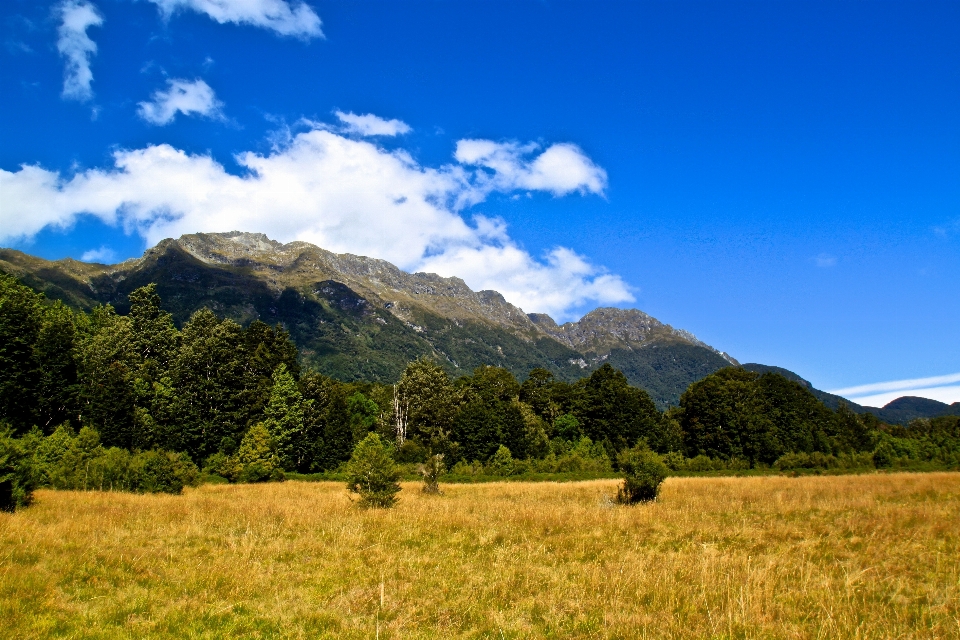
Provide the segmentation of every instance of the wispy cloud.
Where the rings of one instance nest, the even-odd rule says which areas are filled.
[[[822,268],[827,268],[835,266],[837,263],[837,259],[835,256],[825,253],[821,253],[813,259],[816,266]]]
[[[280,35],[289,36],[305,39],[323,37],[320,18],[310,6],[303,2],[287,2],[283,0],[148,0],[159,7],[162,14],[167,19],[179,10],[190,10],[205,14],[218,23],[245,24],[270,30]]]
[[[32,236],[47,225],[68,226],[81,212],[95,215],[108,224],[135,227],[151,243],[186,233],[240,230],[260,231],[282,241],[305,240],[331,250],[384,258],[410,271],[431,271],[446,276],[460,276],[475,289],[495,289],[526,310],[550,313],[560,320],[569,319],[569,310],[587,303],[612,304],[634,300],[624,280],[565,247],[556,247],[540,257],[532,256],[511,238],[503,220],[479,215],[464,220],[463,210],[491,193],[536,190],[554,193],[600,193],[607,175],[574,145],[563,143],[549,146],[519,145],[490,171],[490,152],[465,153],[464,149],[495,150],[505,144],[473,139],[457,146],[457,162],[431,167],[421,165],[404,149],[388,150],[367,139],[353,137],[314,123],[310,130],[293,135],[267,155],[246,152],[234,158],[246,173],[233,176],[209,155],[192,155],[165,144],[114,153],[114,167],[86,170],[68,178],[36,166],[24,166],[17,172],[0,171],[0,187],[4,194],[4,206],[0,211],[0,239]]]
[[[61,20],[58,30],[57,49],[65,59],[64,82],[62,97],[85,102],[93,97],[91,61],[97,50],[97,44],[86,34],[89,28],[103,24],[103,19],[94,4],[81,0],[66,0],[56,7]]]
[[[366,136],[396,136],[410,132],[411,128],[405,123],[397,119],[386,120],[372,114],[359,115],[338,111],[334,114],[345,126],[345,132]]]
[[[165,125],[171,123],[178,112],[187,115],[197,115],[214,118],[222,118],[222,102],[217,99],[213,90],[207,83],[200,79],[189,81],[181,79],[169,79],[167,90],[158,90],[153,95],[151,101],[139,103],[138,113],[143,119],[152,124],[159,125]]]
[[[882,407],[891,401],[903,396],[914,396],[928,398],[948,403],[960,401],[960,373],[940,376],[882,382],[837,389],[829,392],[849,399],[866,406]]]

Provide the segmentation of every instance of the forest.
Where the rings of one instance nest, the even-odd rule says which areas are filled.
[[[299,355],[284,328],[255,321],[245,327],[201,308],[178,328],[151,284],[131,292],[126,316],[105,305],[87,314],[48,300],[11,276],[0,275],[0,502],[10,506],[27,499],[23,487],[34,485],[60,488],[179,492],[185,486],[207,480],[250,482],[336,472],[350,457],[355,445],[373,431],[390,444],[396,462],[413,466],[441,453],[452,477],[608,473],[616,470],[618,454],[641,443],[660,456],[672,473],[853,470],[875,468],[951,469],[960,466],[960,418],[955,416],[915,421],[907,427],[886,425],[870,414],[857,415],[843,406],[833,412],[799,384],[774,373],[760,374],[729,366],[689,386],[677,406],[660,412],[646,392],[629,384],[621,372],[607,364],[573,384],[556,379],[545,369],[533,369],[521,383],[507,369],[483,365],[469,375],[453,380],[435,360],[412,360],[395,384],[340,381],[301,367]]]

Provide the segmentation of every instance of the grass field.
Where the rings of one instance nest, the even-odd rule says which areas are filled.
[[[423,496],[415,484],[405,485],[398,507],[389,511],[357,511],[340,484],[291,482],[268,485],[207,485],[178,496],[40,491],[34,506],[16,514],[0,514],[0,634],[12,638],[63,637],[520,638],[960,638],[960,473],[929,473],[822,477],[668,478],[659,503],[629,508],[611,506],[616,481],[448,485],[444,496]]]

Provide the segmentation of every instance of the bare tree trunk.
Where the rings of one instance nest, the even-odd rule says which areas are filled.
[[[401,402],[398,386],[394,384],[393,388],[394,394],[393,393],[394,414],[396,437],[398,446],[402,446],[406,439],[407,429],[407,408],[403,402]]]

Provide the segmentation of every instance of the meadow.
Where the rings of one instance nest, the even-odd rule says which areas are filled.
[[[396,509],[359,510],[339,482],[201,486],[180,496],[38,490],[35,505],[14,514],[0,514],[0,617],[4,637],[146,638],[960,638],[960,473],[891,474],[845,476],[668,478],[657,503],[628,507],[611,504],[617,481],[491,483],[446,485],[442,496],[422,495],[417,483],[405,483]]]

